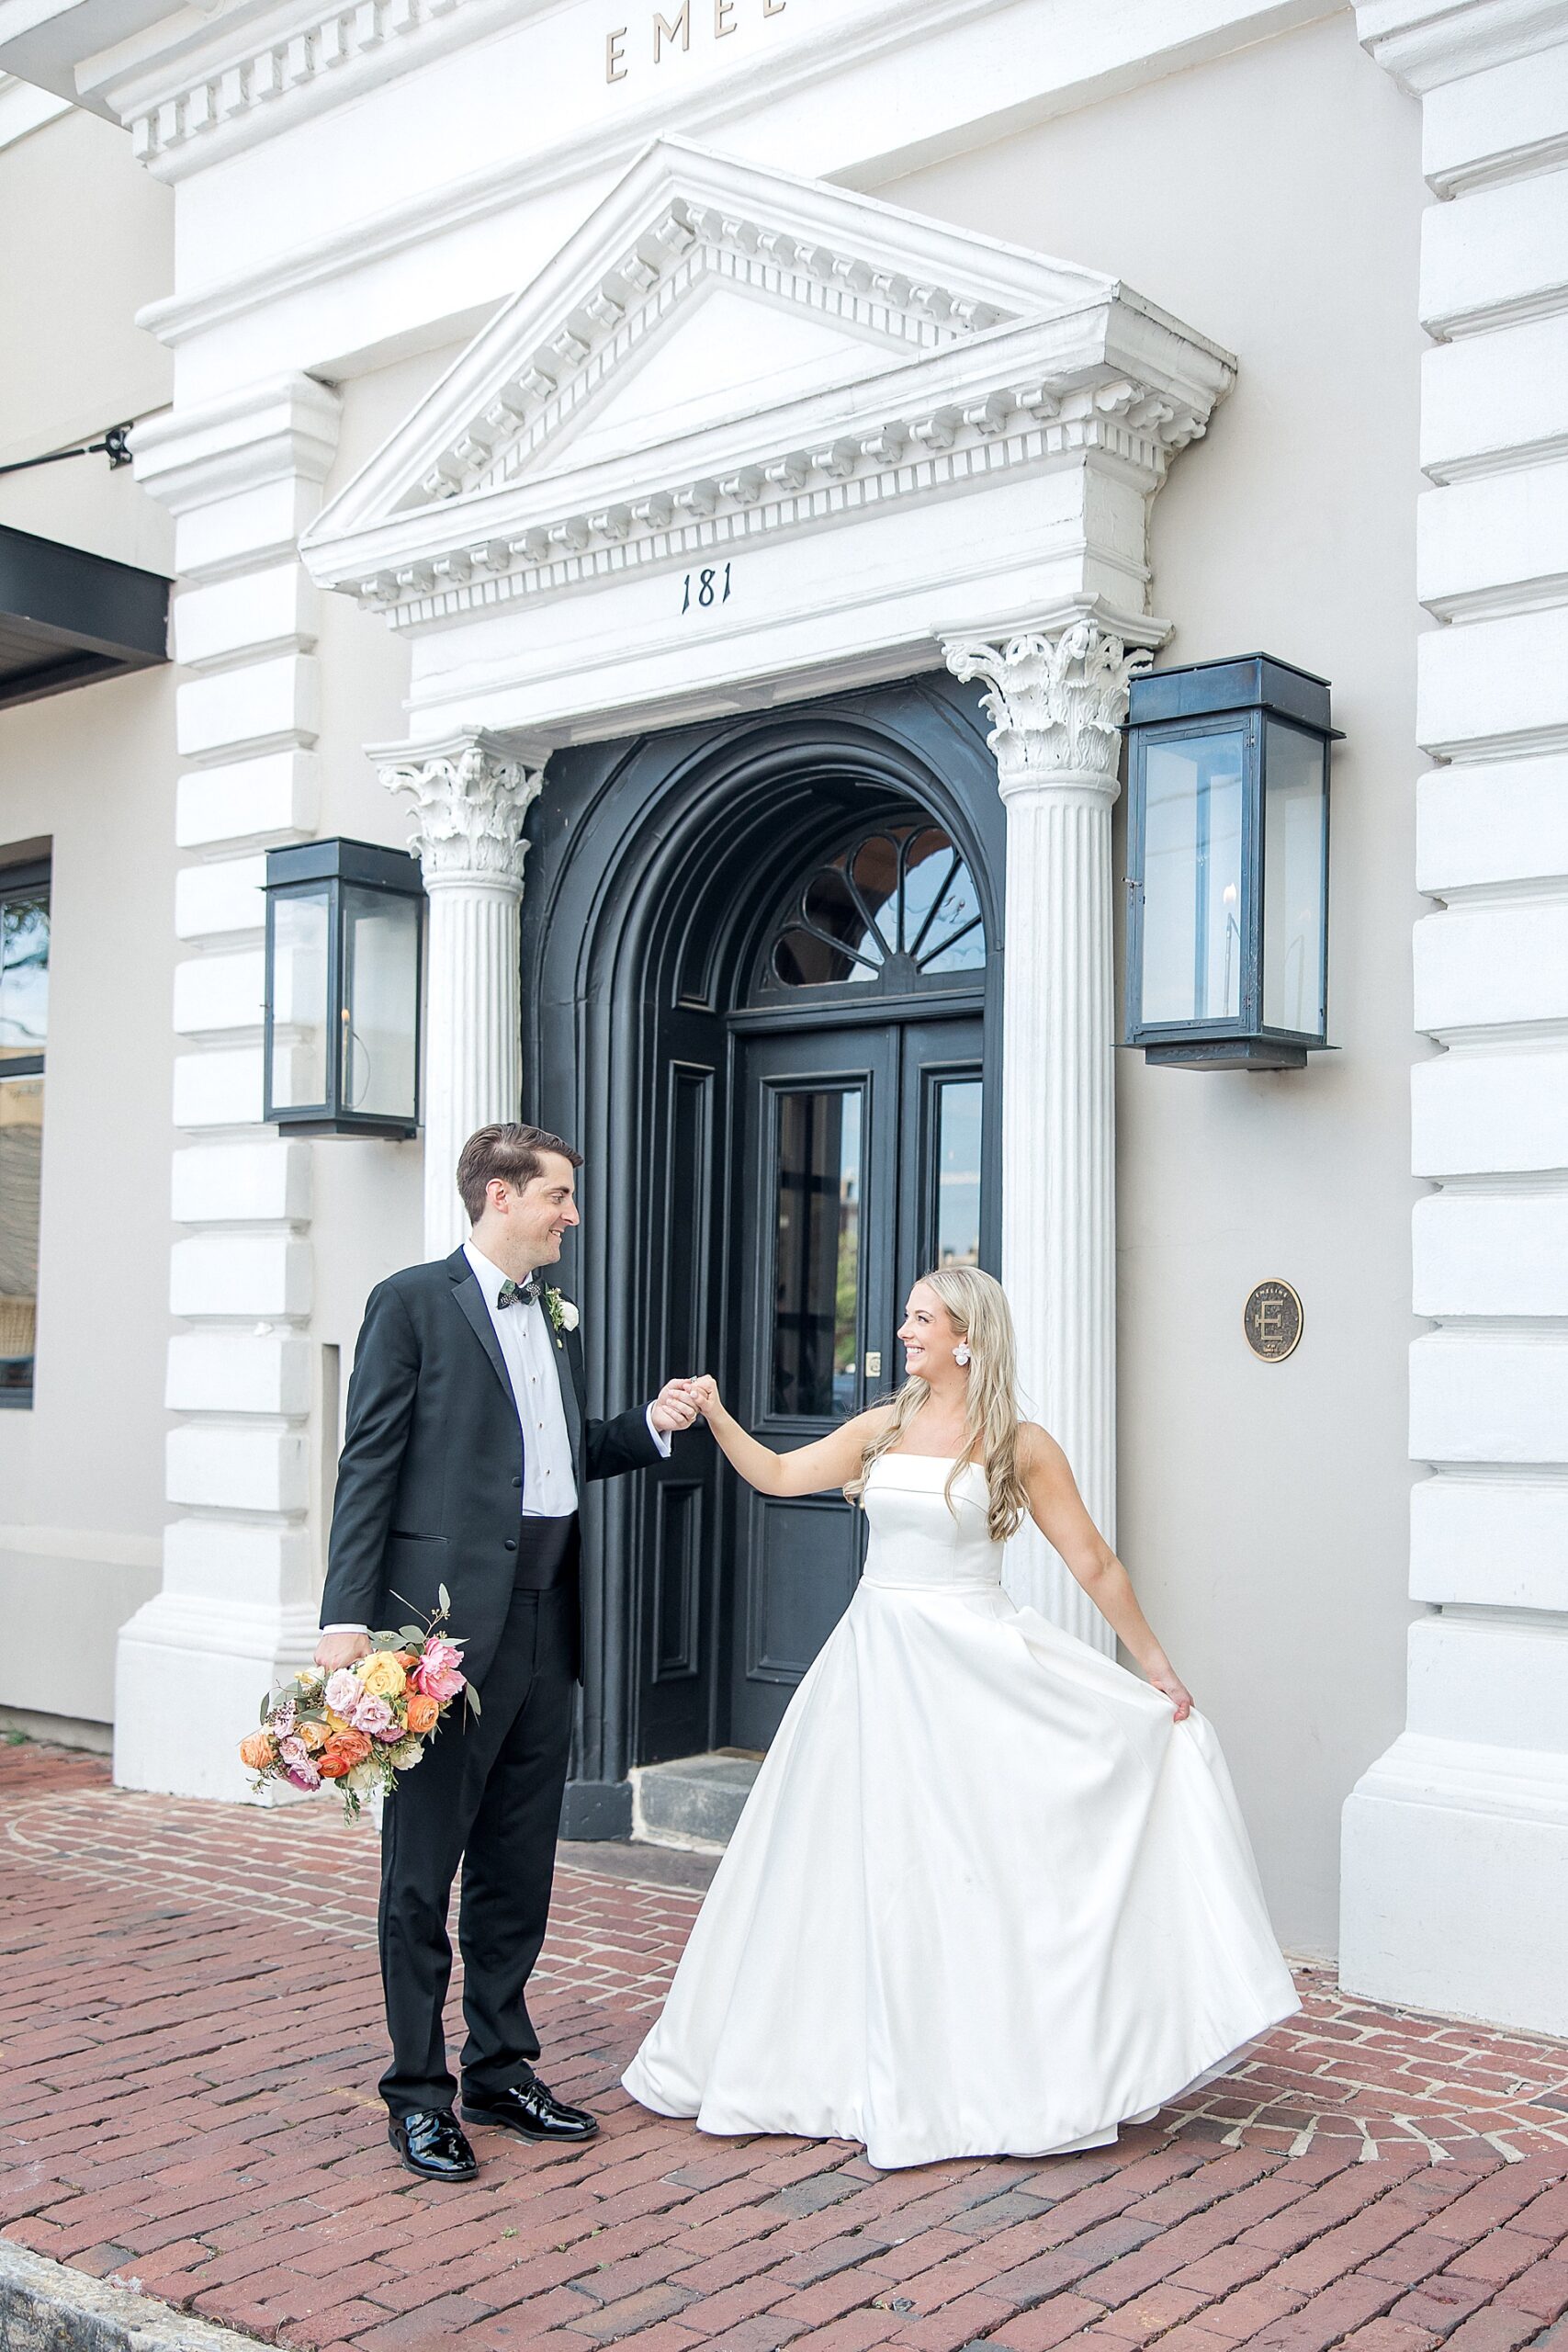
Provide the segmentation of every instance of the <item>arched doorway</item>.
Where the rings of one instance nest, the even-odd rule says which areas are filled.
[[[897,1382],[895,1335],[908,1283],[942,1255],[995,1263],[1002,810],[975,695],[932,678],[771,714],[557,754],[531,854],[525,909],[525,1098],[533,1114],[583,1141],[585,1227],[571,1272],[592,1333],[591,1376],[612,1405],[679,1369],[713,1369],[747,1425],[784,1448],[821,1432]],[[597,1492],[605,1589],[593,1597],[579,1767],[567,1823],[579,1835],[621,1828],[628,1768],[718,1746],[765,1747],[801,1675],[850,1598],[859,1568],[863,1523],[836,1496],[769,1502],[739,1487],[701,1434],[654,1476]]]

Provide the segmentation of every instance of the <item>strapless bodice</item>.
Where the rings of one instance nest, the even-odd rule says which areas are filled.
[[[895,1453],[883,1455],[874,1464],[863,1498],[871,1532],[863,1583],[879,1589],[990,1589],[999,1586],[1003,1547],[993,1543],[988,1532],[987,1478],[979,1464],[966,1464],[955,1483],[951,1509],[944,1491],[953,1465],[952,1459]]]

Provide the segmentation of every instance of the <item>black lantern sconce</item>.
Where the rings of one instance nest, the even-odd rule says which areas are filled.
[[[422,936],[424,897],[420,866],[412,854],[351,840],[333,839],[269,851],[266,872],[265,1120],[304,1135],[411,1137],[418,1128]]]
[[[1270,1070],[1304,1067],[1308,1052],[1325,1049],[1329,744],[1335,739],[1327,682],[1262,655],[1144,673],[1132,681],[1130,706],[1126,1045],[1142,1048],[1147,1060],[1192,1069],[1234,1068]]]

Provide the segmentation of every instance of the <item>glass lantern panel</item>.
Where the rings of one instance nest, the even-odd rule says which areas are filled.
[[[1141,1019],[1145,1025],[1235,1020],[1239,1015],[1242,971],[1242,818],[1245,740],[1240,731],[1150,741],[1145,751],[1142,1001]]]
[[[418,1001],[419,910],[416,900],[345,886],[343,896],[344,936],[343,1109],[361,1115],[416,1121],[416,1051]]]
[[[273,908],[272,1037],[271,1101],[276,1109],[325,1106],[327,1100],[328,1035],[330,970],[330,899],[325,887],[321,891],[276,896]]]
[[[1316,1036],[1324,1035],[1323,976],[1326,745],[1321,740],[1269,719],[1267,724],[1264,809],[1263,1018],[1265,1026]]]

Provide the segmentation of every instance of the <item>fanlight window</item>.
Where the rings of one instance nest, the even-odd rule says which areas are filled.
[[[769,951],[764,985],[807,989],[844,982],[901,990],[927,979],[948,979],[984,971],[986,942],[977,890],[962,857],[946,833],[929,823],[888,826],[860,839],[810,876],[793,900]]]

